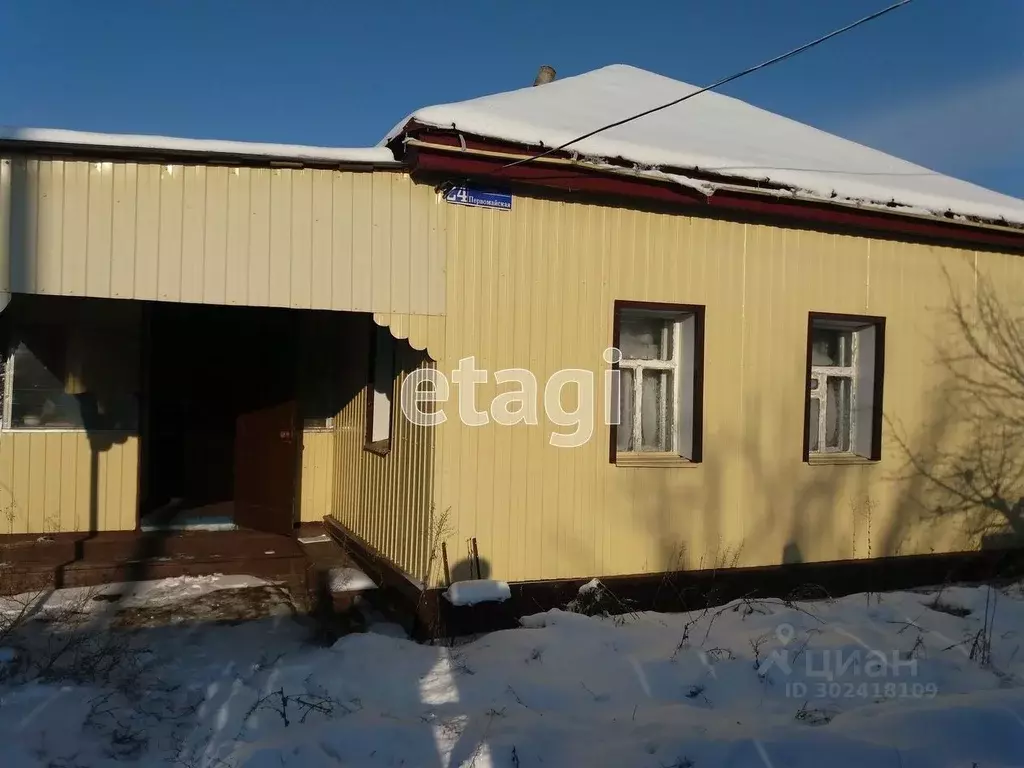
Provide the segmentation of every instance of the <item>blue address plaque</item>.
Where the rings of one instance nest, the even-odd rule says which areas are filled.
[[[501,210],[512,210],[512,194],[508,193],[465,186],[453,186],[445,192],[444,199],[450,203]]]

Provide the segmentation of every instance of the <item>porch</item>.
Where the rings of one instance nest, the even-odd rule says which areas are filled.
[[[4,345],[2,429],[0,436],[0,535],[39,534],[66,539],[68,534],[137,531],[166,535],[172,531],[219,532],[242,530],[288,535],[302,522],[320,520],[333,503],[335,415],[365,382],[365,361],[345,356],[345,343],[363,348],[372,323],[366,314],[18,295],[0,317]]]
[[[295,537],[248,530],[230,531],[142,531],[76,532],[45,535],[25,534],[0,537],[0,595],[72,587],[91,587],[109,583],[152,580],[185,576],[202,576],[218,574],[246,574],[281,583],[296,595],[306,595],[308,561],[304,550]]]

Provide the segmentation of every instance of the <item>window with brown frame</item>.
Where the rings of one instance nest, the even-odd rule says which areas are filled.
[[[366,392],[367,404],[365,449],[385,455],[390,449],[392,430],[392,400],[395,372],[395,341],[388,329],[373,324],[372,329],[373,336],[368,370],[369,378]]]
[[[884,372],[884,318],[876,317],[810,312],[808,322],[805,415],[803,461],[855,458],[876,461],[881,459],[882,391]]]
[[[702,461],[704,306],[642,302],[616,301],[614,307],[613,346],[620,354],[614,366],[617,374],[612,379],[610,461],[621,464],[653,462],[696,463]]]

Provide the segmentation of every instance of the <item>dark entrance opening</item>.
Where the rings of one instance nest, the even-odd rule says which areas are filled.
[[[141,523],[142,529],[228,529],[238,526],[280,533],[292,531],[301,434],[297,421],[298,313],[283,309],[250,308],[154,303],[148,305],[143,360]]]

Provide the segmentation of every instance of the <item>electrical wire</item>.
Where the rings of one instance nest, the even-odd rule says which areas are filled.
[[[598,134],[676,105],[701,94],[715,89],[752,73],[788,59],[814,47],[828,40],[887,14],[909,3],[913,0],[900,0],[891,5],[857,20],[847,25],[780,55],[729,76],[680,98],[603,126],[555,147],[550,148],[536,155],[518,160],[503,166],[498,170],[503,170],[537,160],[563,150],[572,145]]]

